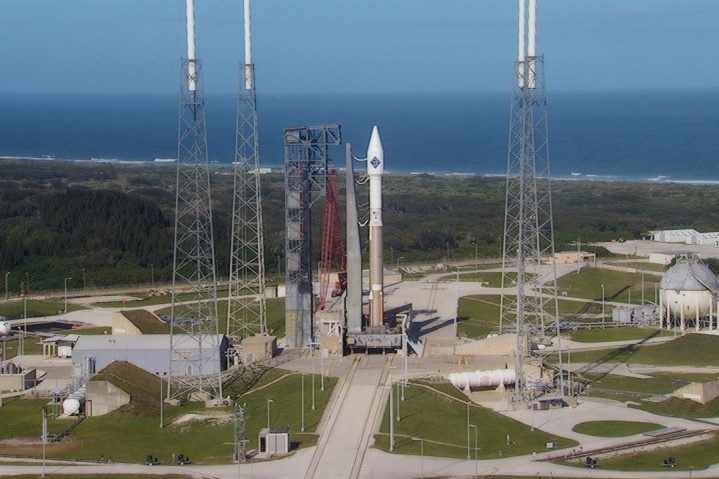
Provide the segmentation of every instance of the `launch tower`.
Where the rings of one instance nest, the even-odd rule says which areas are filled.
[[[557,307],[553,228],[547,134],[546,99],[544,79],[543,57],[536,53],[537,0],[519,0],[519,47],[511,109],[507,174],[502,276],[502,289],[516,287],[516,296],[502,293],[500,313],[500,332],[517,332],[516,355],[517,386],[515,390],[515,401],[526,399],[531,381],[522,372],[531,355],[531,344],[546,337],[557,323],[554,318]]]
[[[216,398],[222,397],[222,388],[219,367],[214,372],[209,370],[209,364],[219,364],[219,345],[216,278],[214,255],[210,188],[204,103],[200,78],[200,63],[195,54],[194,0],[186,0],[187,38],[187,58],[182,60],[179,120],[174,255],[171,320],[171,354],[167,397],[176,396],[189,391],[199,391],[207,393]],[[177,297],[181,293],[190,293],[191,299]]]
[[[341,129],[339,125],[333,124],[284,129],[285,167],[285,221],[286,243],[286,298],[285,302],[286,322],[286,347],[295,348],[307,347],[314,341],[312,269],[312,248],[311,209],[314,203],[326,194],[329,158],[328,147],[341,144]]]
[[[234,165],[234,186],[228,306],[227,336],[231,339],[238,340],[249,336],[267,333],[264,254],[260,180],[256,95],[254,73],[251,54],[250,0],[244,0],[244,65],[240,65],[240,79],[237,109],[236,147]]]

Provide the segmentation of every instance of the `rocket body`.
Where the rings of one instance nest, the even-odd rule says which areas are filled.
[[[370,191],[369,198],[370,215],[369,226],[369,300],[370,326],[381,326],[383,322],[384,309],[383,274],[384,270],[383,261],[383,233],[382,210],[382,177],[384,170],[384,154],[378,127],[374,125],[371,135],[367,152],[367,170],[369,178],[369,187]]]

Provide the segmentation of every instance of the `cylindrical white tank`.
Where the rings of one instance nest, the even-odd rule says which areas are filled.
[[[9,322],[5,321],[0,321],[0,336],[2,336],[9,335],[11,331],[11,326]]]
[[[501,385],[507,385],[516,383],[516,372],[512,369],[496,369],[492,370],[477,370],[472,372],[452,373],[447,376],[452,385],[460,389],[487,387],[495,387]]]
[[[662,303],[674,317],[682,316],[689,318],[703,317],[709,314],[712,302],[713,292],[719,290],[719,282],[716,277],[706,265],[697,261],[684,258],[680,258],[677,263],[666,271],[660,282],[660,292]]]

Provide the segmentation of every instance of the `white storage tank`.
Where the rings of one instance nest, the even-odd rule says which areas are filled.
[[[496,369],[492,370],[479,370],[471,372],[451,373],[446,377],[452,385],[460,389],[487,387],[496,387],[502,385],[514,384],[516,381],[516,372],[512,369]]]
[[[682,328],[686,320],[695,320],[698,328],[698,320],[709,315],[714,310],[714,293],[719,290],[719,282],[715,274],[704,264],[697,259],[684,256],[677,259],[677,263],[665,272],[660,282],[660,299],[664,315],[669,321],[672,317],[681,321]]]
[[[5,317],[0,317],[0,336],[5,336],[10,334],[11,332],[11,327],[10,323],[5,320]]]

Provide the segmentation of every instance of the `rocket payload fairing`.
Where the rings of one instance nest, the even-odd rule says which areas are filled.
[[[383,259],[383,233],[382,210],[382,177],[384,170],[384,153],[378,127],[374,126],[372,130],[367,152],[367,171],[369,178],[369,206],[370,210],[369,231],[369,300],[370,326],[374,327],[383,325],[384,305],[383,278],[384,274]]]

